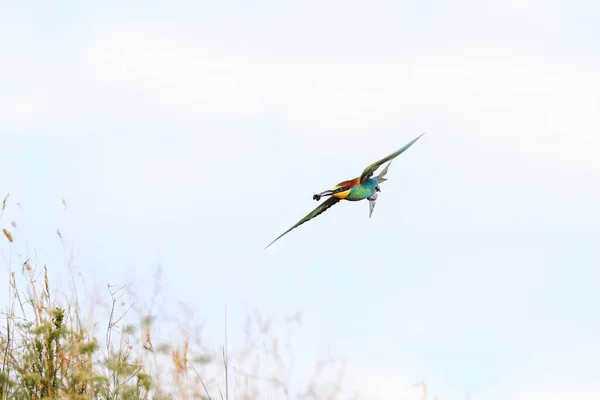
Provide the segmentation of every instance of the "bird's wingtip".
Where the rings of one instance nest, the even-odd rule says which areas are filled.
[[[271,242],[265,247],[262,249],[265,250],[275,243],[278,239],[280,239],[281,236],[277,238]]]

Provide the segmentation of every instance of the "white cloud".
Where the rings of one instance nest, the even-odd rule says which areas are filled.
[[[337,124],[344,125],[344,120],[371,120],[393,112],[399,117],[415,112],[434,118],[438,112],[460,120],[485,122],[491,125],[517,118],[552,131],[531,133],[535,136],[549,132],[570,133],[592,139],[588,132],[599,126],[598,95],[600,77],[597,72],[580,70],[575,67],[560,69],[551,66],[529,64],[527,60],[501,58],[489,60],[488,55],[446,58],[411,58],[355,64],[282,61],[272,57],[255,58],[239,55],[205,53],[195,44],[146,32],[142,35],[116,31],[99,37],[89,43],[86,61],[94,76],[111,85],[129,86],[140,90],[139,94],[151,94],[177,109],[198,112],[205,106],[206,110],[239,113],[280,112],[294,118],[334,119]],[[516,135],[515,128],[504,135]],[[491,116],[500,117],[500,121],[490,120]]]
[[[169,106],[188,112],[233,112],[246,114],[256,112],[264,104],[267,89],[266,82],[261,82],[259,77],[251,75],[251,71],[243,70],[250,65],[241,65],[234,59],[212,57],[201,53],[191,45],[174,40],[170,40],[148,33],[141,35],[118,32],[98,36],[88,46],[85,62],[93,77],[104,83],[118,88],[129,87],[138,91],[136,95],[149,95]]]
[[[144,119],[153,111],[153,118],[196,118],[200,115],[210,115],[222,118],[263,114],[309,127],[324,127],[325,135],[319,138],[336,140],[341,136],[365,140],[406,125],[419,127],[415,133],[428,129],[431,121],[445,121],[444,131],[432,132],[437,135],[448,135],[447,130],[475,133],[489,143],[518,139],[518,151],[558,152],[575,141],[572,155],[563,152],[562,157],[593,162],[600,143],[600,101],[600,75],[597,71],[580,69],[576,64],[559,67],[531,63],[517,57],[490,58],[488,54],[418,57],[408,56],[404,59],[375,59],[358,63],[296,60],[203,51],[200,44],[148,30],[135,33],[125,28],[97,33],[80,47],[54,61],[43,55],[14,51],[8,57],[12,62],[3,65],[0,70],[5,89],[0,96],[1,130],[34,131],[67,130],[95,120]]]

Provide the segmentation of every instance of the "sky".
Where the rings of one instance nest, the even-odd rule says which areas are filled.
[[[164,308],[177,316],[180,302],[192,307],[196,319],[212,324],[211,339],[219,343],[225,303],[233,341],[246,316],[256,310],[278,318],[302,311],[299,352],[308,358],[326,346],[347,360],[347,386],[379,399],[416,398],[410,384],[423,379],[441,400],[470,399],[597,399],[600,395],[600,319],[597,312],[600,257],[600,49],[599,4],[581,1],[370,1],[325,1],[281,2],[258,0],[250,2],[130,1],[87,4],[80,2],[28,3],[4,2],[0,16],[0,193],[9,193],[12,205],[0,223],[19,222],[13,236],[27,242],[23,248],[2,252],[33,252],[64,282],[64,255],[55,230],[63,232],[78,271],[91,286],[132,280],[142,296],[150,296],[154,273],[160,266]],[[264,246],[317,206],[311,195],[359,175],[367,165],[399,148],[423,132],[427,134],[392,163],[371,219],[366,202],[343,202],[285,236],[265,251]]]

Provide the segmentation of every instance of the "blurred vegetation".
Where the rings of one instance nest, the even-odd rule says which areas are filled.
[[[296,386],[304,388],[293,392],[291,388],[293,358],[282,355],[291,346],[273,334],[272,321],[264,319],[258,314],[247,320],[244,343],[239,350],[232,351],[225,346],[216,350],[205,345],[201,337],[189,337],[188,332],[181,332],[180,338],[159,341],[152,333],[153,324],[159,323],[161,318],[139,315],[136,324],[125,323],[133,318],[126,318],[133,308],[122,299],[128,287],[109,286],[105,296],[108,300],[105,318],[81,317],[91,297],[87,297],[83,304],[79,300],[75,285],[68,295],[58,297],[51,288],[47,267],[38,268],[28,259],[19,259],[15,267],[12,255],[16,222],[2,232],[12,256],[3,258],[7,267],[9,296],[7,305],[2,300],[2,319],[0,323],[0,399],[109,399],[113,400],[172,399],[326,399],[350,398],[343,395],[340,386],[344,364],[335,360],[317,361],[313,375],[308,381]],[[338,378],[330,382],[325,377],[324,369],[329,369]],[[2,202],[0,222],[7,206],[7,195]],[[287,322],[293,325],[298,318],[292,318]]]

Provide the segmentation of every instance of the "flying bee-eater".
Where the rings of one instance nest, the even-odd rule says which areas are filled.
[[[331,196],[294,225],[271,242],[265,249],[272,245],[276,241],[288,233],[302,224],[314,218],[342,200],[352,201],[369,200],[369,219],[373,212],[379,192],[381,192],[380,184],[387,180],[385,176],[392,161],[416,142],[425,133],[423,133],[395,152],[371,164],[365,168],[359,177],[341,182],[336,185],[331,189],[313,195],[313,199],[319,201],[322,197]],[[389,162],[377,177],[373,177],[374,172],[383,164]]]

